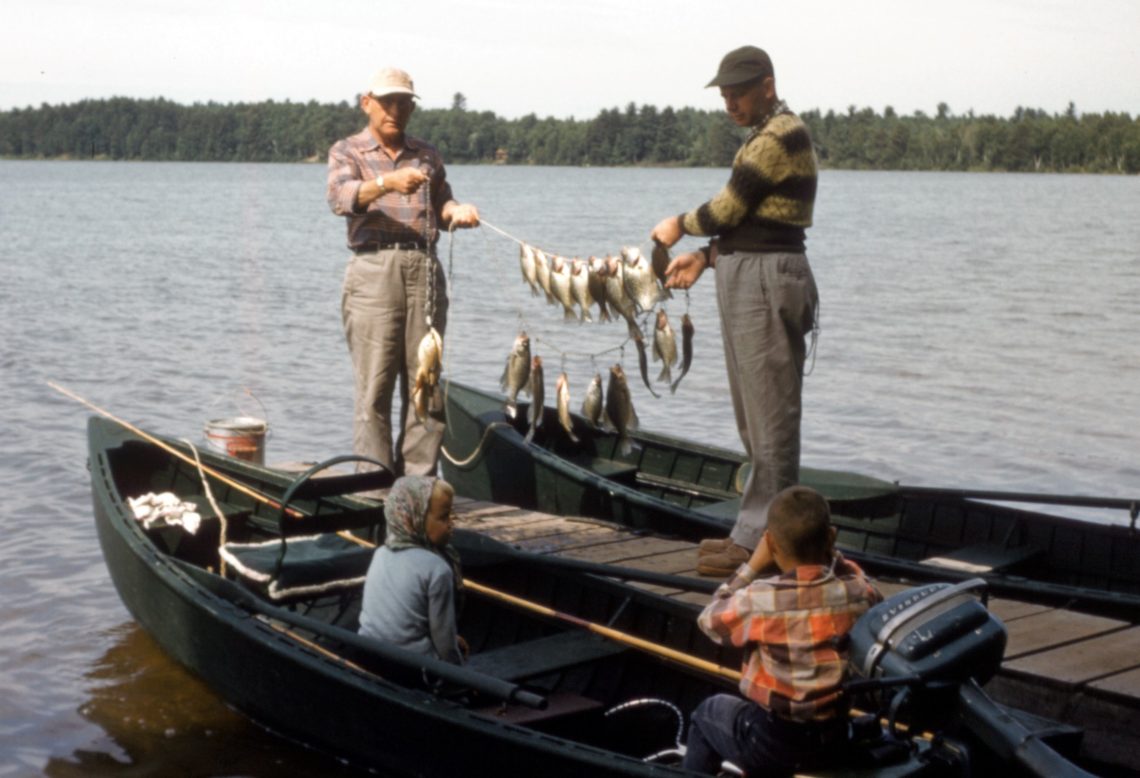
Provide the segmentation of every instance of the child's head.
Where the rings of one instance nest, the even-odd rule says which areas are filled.
[[[775,560],[783,571],[805,564],[827,564],[832,558],[835,532],[830,522],[830,512],[828,504],[821,494],[809,487],[797,485],[785,489],[776,495],[769,506],[767,531]]]
[[[453,487],[441,479],[425,476],[403,476],[395,482],[385,500],[385,516],[387,527],[385,544],[394,550],[413,546],[426,547],[442,547],[449,542],[451,535],[451,511],[454,495]]]
[[[441,547],[450,541],[452,530],[452,508],[454,497],[454,489],[448,482],[435,478],[426,515],[424,528],[427,539],[433,546]]]

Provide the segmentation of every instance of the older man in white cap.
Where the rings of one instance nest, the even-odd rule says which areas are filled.
[[[441,156],[434,146],[405,134],[417,97],[410,75],[396,68],[383,68],[374,75],[359,104],[369,123],[362,131],[336,143],[329,151],[327,199],[334,213],[346,218],[348,247],[351,253],[343,284],[342,317],[355,375],[354,452],[382,462],[397,474],[431,474],[435,468],[443,433],[442,422],[424,424],[410,409],[410,382],[418,366],[418,344],[433,326],[441,335],[445,330],[448,301],[444,275],[434,253],[441,228],[478,226],[480,217],[475,206],[454,201]],[[397,382],[400,386],[400,403],[403,426],[393,446],[392,407]]]
[[[701,251],[679,255],[667,269],[667,287],[688,289],[706,269],[713,266],[730,393],[738,429],[751,463],[734,529],[727,539],[706,539],[701,545],[696,569],[701,575],[728,576],[747,562],[765,530],[769,503],[778,492],[798,482],[805,337],[815,326],[819,295],[805,251],[805,230],[811,226],[818,174],[812,141],[804,123],[777,95],[773,66],[767,52],[751,45],[728,52],[708,87],[719,87],[728,115],[739,126],[752,128],[735,158],[728,184],[709,201],[683,214],[665,218],[652,230],[651,239],[672,247],[684,234],[716,238]]]

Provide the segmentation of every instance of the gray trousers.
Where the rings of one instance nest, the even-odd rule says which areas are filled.
[[[752,468],[743,489],[741,505],[731,537],[734,542],[751,549],[757,545],[767,525],[768,505],[775,494],[799,480],[801,400],[807,334],[813,330],[819,295],[806,255],[799,253],[757,253],[737,252],[718,256],[715,273],[729,387],[738,431]]]
[[[355,374],[354,409],[354,453],[381,461],[398,475],[434,473],[444,430],[442,421],[423,425],[410,407],[410,392],[418,364],[418,345],[428,330],[425,319],[428,290],[428,253],[418,250],[386,250],[353,256],[346,269],[342,295],[342,319]],[[446,326],[448,301],[443,270],[433,257],[434,289],[433,325],[443,336]],[[392,403],[397,382],[400,389],[400,413],[403,426],[393,447]]]

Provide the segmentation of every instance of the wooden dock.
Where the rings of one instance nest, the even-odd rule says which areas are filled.
[[[987,684],[986,691],[994,700],[1084,729],[1083,750],[1098,761],[1140,770],[1140,628],[1137,624],[1007,599],[991,598],[987,606],[1007,625],[1008,641],[1003,665],[998,675]],[[696,578],[696,543],[646,536],[594,519],[556,516],[503,505],[457,498],[455,504],[458,525],[527,551]],[[709,595],[638,583],[643,588],[703,607]],[[884,596],[909,588],[909,584],[877,581]]]

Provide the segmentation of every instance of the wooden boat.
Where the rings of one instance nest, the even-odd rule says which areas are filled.
[[[164,650],[200,677],[230,703],[267,727],[357,765],[389,774],[426,775],[658,776],[687,774],[676,766],[681,717],[709,694],[734,688],[739,657],[705,639],[693,624],[696,608],[602,576],[609,568],[582,571],[484,543],[481,536],[457,531],[455,541],[463,557],[467,595],[459,628],[472,648],[466,666],[447,665],[358,635],[355,631],[361,596],[360,578],[372,555],[366,543],[383,533],[383,513],[376,503],[341,493],[380,486],[386,475],[317,476],[326,465],[355,460],[350,456],[324,463],[297,477],[167,440],[95,417],[89,423],[90,469],[98,537],[114,584],[127,608]],[[967,740],[974,769],[1012,757],[1010,748],[993,748],[992,730],[1005,724],[965,723],[947,750],[939,738],[891,739],[872,714],[867,743],[895,745],[890,763],[871,759],[872,749],[858,751],[861,767],[828,771],[826,775],[901,776],[941,772]],[[202,523],[193,535],[180,526],[143,526],[128,499],[157,491],[197,504]],[[1034,740],[1055,768],[1053,751]]]
[[[878,574],[913,580],[960,580],[977,575],[986,580],[992,592],[1135,621],[1140,611],[1140,533],[1136,526],[1139,500],[910,487],[850,473],[802,468],[801,481],[821,491],[829,499],[839,531],[838,542],[845,552]],[[524,442],[526,403],[520,404],[517,421],[505,416],[502,397],[452,381],[444,386],[448,422],[442,472],[461,494],[555,514],[588,516],[689,539],[726,535],[733,525],[749,463],[737,452],[646,431],[633,433],[634,450],[626,456],[619,453],[616,432],[594,427],[579,416],[572,417],[577,444],[559,427],[554,409],[547,408],[542,426],[531,443]],[[1008,503],[1039,503],[1127,510],[1132,526],[1101,524],[1029,510]]]

